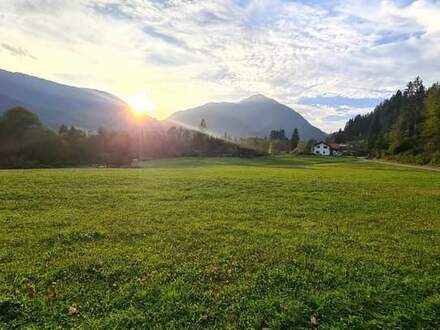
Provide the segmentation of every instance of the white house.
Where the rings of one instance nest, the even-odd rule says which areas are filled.
[[[332,149],[330,145],[322,141],[317,143],[312,147],[312,153],[316,155],[330,156],[332,153]]]

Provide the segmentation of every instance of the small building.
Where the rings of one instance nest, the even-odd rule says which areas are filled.
[[[328,156],[332,155],[332,150],[331,146],[327,143],[323,141],[321,141],[312,146],[312,153],[316,155],[319,155]]]
[[[345,144],[339,144],[333,143],[329,145],[331,146],[332,155],[339,156],[347,155],[349,153],[348,146]]]

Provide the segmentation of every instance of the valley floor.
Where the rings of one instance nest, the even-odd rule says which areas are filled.
[[[288,157],[254,159],[182,159],[147,162],[140,169],[90,169],[0,170],[0,328],[26,327],[41,328],[288,328],[366,328],[439,329],[440,322],[440,173],[342,158]]]

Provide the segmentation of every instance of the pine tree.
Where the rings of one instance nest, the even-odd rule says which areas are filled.
[[[422,115],[424,107],[424,103],[425,89],[422,80],[418,77],[413,81],[408,83],[406,90],[404,92],[404,101],[401,113],[398,122],[399,129],[402,131],[402,135],[406,138],[410,138],[417,137],[419,132],[419,125],[422,120]]]
[[[61,135],[67,134],[68,130],[69,130],[67,126],[63,124],[64,125],[61,125],[58,131],[58,134]]]
[[[296,128],[295,128],[292,134],[292,136],[290,142],[290,147],[291,151],[295,150],[297,147],[300,140],[299,133],[298,129]]]
[[[369,149],[374,149],[378,146],[377,145],[379,138],[380,128],[380,122],[379,117],[377,113],[373,113],[368,133],[368,145]]]
[[[200,125],[200,129],[203,133],[204,132],[208,130],[207,125],[205,119],[202,119]]]
[[[345,142],[344,131],[343,133],[342,129],[341,130],[340,128],[338,132],[334,133],[333,138],[334,142],[340,144],[338,143],[343,143]]]
[[[440,84],[435,84],[429,89],[425,103],[426,109],[424,119],[425,119],[423,127],[423,136],[426,140],[426,148],[428,152],[440,151]]]

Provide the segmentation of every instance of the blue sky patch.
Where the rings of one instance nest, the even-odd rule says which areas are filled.
[[[380,98],[353,98],[338,96],[332,97],[320,96],[322,97],[304,98],[300,99],[298,103],[301,104],[315,106],[343,107],[358,108],[371,108],[376,106],[384,100]]]

